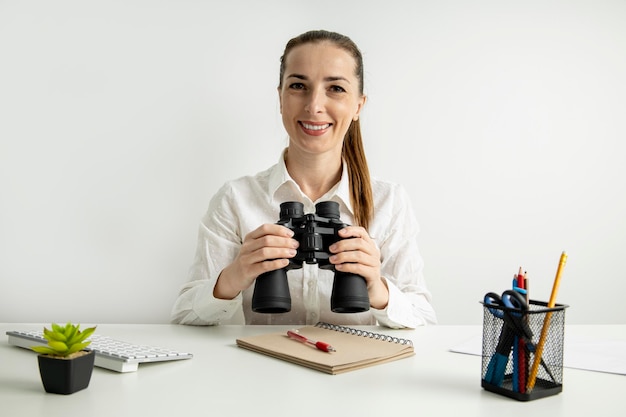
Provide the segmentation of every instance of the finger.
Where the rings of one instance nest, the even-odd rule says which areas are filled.
[[[247,239],[256,239],[260,238],[264,236],[272,235],[286,237],[292,237],[294,234],[294,232],[288,228],[284,226],[276,224],[264,224],[247,234],[244,240]]]
[[[347,238],[349,239],[344,239],[334,243],[334,244],[329,247],[330,252],[336,254],[349,251],[362,251],[370,253],[372,249],[368,249],[368,245],[366,241],[360,238]]]
[[[275,259],[261,262],[255,265],[256,273],[257,276],[263,273],[271,271],[280,269],[286,267],[290,262],[286,259]]]
[[[257,278],[262,274],[267,272],[280,269],[286,267],[290,262],[286,259],[275,259],[256,263],[246,266],[239,271],[241,271],[240,276],[243,277],[246,282],[244,288],[249,287],[252,283]]]
[[[244,255],[244,262],[250,264],[255,264],[264,262],[268,261],[285,259],[293,258],[297,253],[296,249],[287,247],[262,247],[258,249],[250,252],[246,255]]]
[[[374,241],[370,240],[366,240],[362,238],[347,238],[334,243],[330,248],[329,246],[329,251],[334,254],[339,254],[349,252],[359,251],[378,259],[380,258],[380,252],[377,246]]]
[[[362,238],[366,240],[371,240],[371,239],[367,231],[363,227],[357,226],[347,226],[346,228],[340,229],[338,233],[340,237],[345,238]]]
[[[331,256],[329,259],[331,263],[335,265],[348,264],[360,264],[369,267],[376,267],[380,265],[380,260],[376,257],[361,251],[344,251]]]
[[[252,280],[262,273],[282,268],[289,264],[289,258],[295,256],[295,250],[291,253],[289,249],[274,249],[263,248],[253,252],[241,253],[238,257],[237,261],[242,276]]]
[[[247,234],[242,245],[241,252],[246,253],[251,253],[266,247],[281,248],[289,248],[294,249],[298,247],[299,243],[294,239],[283,234],[267,234],[267,232],[276,232],[281,233],[283,229],[291,232],[290,230],[281,226],[278,228],[269,227],[265,228],[263,226]]]
[[[380,272],[377,268],[366,266],[356,263],[343,263],[335,266],[335,268],[339,271],[346,273],[358,275],[364,278],[368,283],[368,288],[370,284],[375,282],[375,281],[380,279]]]
[[[299,246],[299,242],[292,238],[273,235],[267,235],[248,242],[251,248],[257,249],[265,247],[280,248],[289,248],[294,249]]]

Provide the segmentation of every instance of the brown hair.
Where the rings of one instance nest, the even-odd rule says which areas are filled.
[[[344,138],[342,155],[346,162],[350,186],[350,197],[354,212],[354,219],[356,224],[367,229],[372,218],[374,209],[371,181],[363,144],[359,119],[352,121]],[[363,65],[362,54],[354,42],[348,37],[338,33],[321,30],[317,30],[304,33],[290,40],[287,44],[281,58],[279,88],[281,88],[284,75],[287,55],[294,48],[304,44],[328,41],[348,52],[356,61],[355,74],[359,82],[359,92],[363,96],[364,88]]]

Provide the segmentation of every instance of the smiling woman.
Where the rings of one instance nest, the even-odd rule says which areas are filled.
[[[396,328],[417,326],[437,322],[422,273],[423,265],[417,246],[418,226],[405,189],[389,182],[371,180],[362,142],[359,117],[366,100],[363,91],[363,62],[361,52],[348,37],[328,31],[311,31],[290,40],[282,56],[278,91],[283,124],[289,136],[289,144],[276,165],[256,175],[227,182],[213,198],[200,227],[197,253],[189,281],[181,290],[172,312],[173,321],[184,324],[217,324],[223,322],[257,324],[313,324],[320,320],[338,324],[378,324]],[[300,202],[307,213],[316,212],[316,204],[328,201],[336,202],[342,222],[352,224],[338,229],[333,243],[329,245],[329,264],[322,269],[306,264],[299,268],[290,268],[290,261],[299,254],[300,245],[307,246],[309,241],[299,241],[291,228],[273,223],[279,218],[279,206],[286,202]],[[251,302],[256,279],[262,274],[282,269],[288,271],[288,289],[295,307],[288,312],[269,314],[252,312]],[[329,299],[333,288],[333,279],[343,279],[341,274],[356,275],[364,279],[370,306],[368,311],[356,313],[331,312]]]
[[[314,201],[338,181],[341,171],[341,159],[345,136],[352,123],[357,121],[366,99],[358,88],[359,81],[355,72],[355,61],[344,49],[326,41],[318,43],[307,43],[293,48],[285,58],[285,66],[289,71],[279,86],[280,107],[284,126],[289,135],[289,143],[290,155],[287,159],[287,168],[304,190]],[[309,174],[311,166],[299,167],[297,162],[313,158],[325,158],[323,169],[314,179]],[[363,166],[360,170],[366,170],[368,166]],[[363,219],[370,217],[368,212]]]

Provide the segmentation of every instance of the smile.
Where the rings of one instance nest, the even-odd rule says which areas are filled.
[[[320,131],[328,128],[332,125],[330,123],[320,124],[312,124],[304,122],[300,122],[300,123],[305,129],[315,131]]]

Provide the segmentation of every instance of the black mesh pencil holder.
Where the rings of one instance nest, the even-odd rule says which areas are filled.
[[[547,307],[547,303],[530,300],[528,310],[524,311],[483,302],[483,324],[481,385],[485,390],[503,395],[521,401],[529,401],[557,394],[562,391],[563,381],[563,358],[565,311],[567,305],[558,304],[552,308]]]

